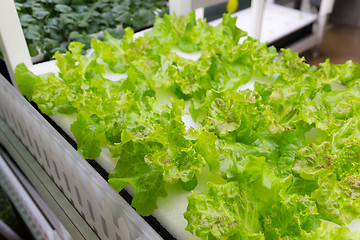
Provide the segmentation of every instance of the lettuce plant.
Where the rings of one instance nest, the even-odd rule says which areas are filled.
[[[23,64],[17,65],[15,77],[20,90],[30,100],[36,102],[40,110],[48,115],[57,114],[71,114],[77,117],[71,128],[77,142],[79,153],[90,160],[99,157],[102,148],[107,147],[117,161],[115,168],[109,174],[109,182],[118,192],[130,183],[134,189],[132,204],[141,215],[150,215],[157,207],[157,199],[168,195],[167,186],[179,184],[186,191],[190,191],[187,209],[183,216],[188,222],[187,230],[204,239],[359,239],[359,232],[351,232],[346,226],[360,217],[360,167],[360,122],[360,64],[351,61],[336,66],[328,60],[318,68],[309,66],[299,55],[283,48],[280,55],[275,49],[250,37],[235,26],[236,19],[224,14],[222,23],[215,27],[208,25],[205,20],[195,20],[195,14],[184,16],[171,16],[157,17],[153,29],[134,39],[134,31],[126,27],[124,37],[119,40],[106,31],[104,40],[92,39],[91,46],[94,51],[87,56],[82,54],[83,44],[72,41],[67,52],[55,54],[60,72],[34,75]],[[205,168],[222,180],[222,184],[209,181],[207,190],[200,192],[195,188]],[[195,124],[192,128],[183,121],[185,115],[189,113]],[[116,81],[108,77],[110,73],[117,77]],[[186,55],[191,58],[181,57],[180,51]]]

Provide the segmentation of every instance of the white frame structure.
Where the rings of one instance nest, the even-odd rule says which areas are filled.
[[[17,64],[21,63],[25,63],[28,67],[32,65],[32,61],[29,52],[19,19],[15,6],[14,0],[1,0],[0,3],[0,49],[2,53],[10,76],[12,81],[13,85],[16,86],[14,79],[15,68]]]

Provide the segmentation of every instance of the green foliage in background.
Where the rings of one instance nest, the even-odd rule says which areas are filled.
[[[167,1],[147,0],[49,0],[15,0],[16,7],[21,23],[31,56],[36,56],[40,53],[44,53],[47,59],[51,58],[56,51],[65,52],[68,43],[72,41],[77,41],[85,44],[85,49],[90,48],[91,34],[96,34],[103,30],[107,30],[113,35],[117,37],[123,37],[123,28],[128,27],[137,29],[152,25],[155,15],[162,15],[168,11],[167,5]]]

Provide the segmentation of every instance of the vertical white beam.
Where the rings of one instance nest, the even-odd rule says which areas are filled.
[[[310,0],[303,0],[301,1],[300,10],[303,12],[307,12],[311,13],[312,12],[312,8]]]
[[[329,14],[332,12],[334,4],[334,0],[322,0],[320,6],[318,17],[318,25],[316,30],[317,34],[318,41],[317,45],[319,45],[321,42],[322,41],[326,25]]]
[[[15,68],[18,63],[24,63],[28,66],[32,65],[31,59],[25,39],[21,26],[19,18],[16,10],[14,0],[0,0],[0,48],[2,53],[10,76],[14,86],[17,86],[14,79]]]
[[[265,0],[252,0],[251,3],[251,17],[249,35],[250,36],[256,39],[260,39],[261,28],[264,11],[265,4]]]
[[[185,15],[191,12],[192,10],[192,0],[169,0],[169,13],[172,14],[176,14],[177,16],[184,15]]]

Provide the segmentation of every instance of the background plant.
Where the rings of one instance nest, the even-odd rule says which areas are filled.
[[[53,0],[15,0],[16,7],[21,23],[31,56],[36,56],[40,53],[44,53],[46,59],[51,58],[56,51],[64,52],[68,43],[72,41],[77,41],[85,44],[85,49],[90,48],[90,41],[93,35],[101,37],[98,33],[103,30],[107,30],[113,35],[117,37],[122,37],[124,28],[128,26],[134,29],[139,29],[151,26],[154,20],[155,15],[162,15],[168,11],[167,1],[147,0]]]

